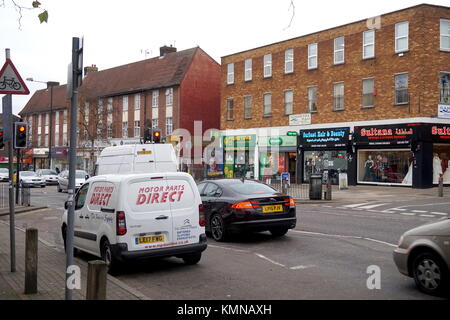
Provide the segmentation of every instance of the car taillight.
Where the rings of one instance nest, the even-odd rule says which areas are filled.
[[[116,216],[116,224],[117,228],[116,229],[117,235],[121,236],[126,234],[127,232],[126,222],[125,213],[122,211],[117,211]]]
[[[232,207],[230,208],[235,209],[249,209],[258,208],[260,207],[259,202],[260,201],[245,201],[243,202],[236,203],[230,206]]]
[[[285,204],[285,206],[294,207],[295,207],[295,202],[293,198],[287,198]]]
[[[204,227],[206,224],[205,212],[205,208],[203,204],[199,204],[199,225],[202,227]]]

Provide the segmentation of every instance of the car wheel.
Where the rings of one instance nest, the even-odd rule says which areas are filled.
[[[429,294],[434,295],[438,295],[442,293],[446,289],[448,278],[448,271],[444,263],[441,258],[437,255],[433,253],[429,252],[419,254],[414,260],[413,263],[413,276],[416,284],[420,291]]]
[[[41,189],[42,188],[46,187],[46,185],[41,185]]]
[[[211,228],[211,234],[214,240],[219,241],[224,241],[226,238],[226,230],[224,222],[220,214],[217,214],[213,215],[210,222]]]
[[[288,228],[273,228],[269,230],[272,235],[272,236],[276,237],[280,237],[285,235],[288,231]]]
[[[62,192],[62,188],[61,190],[59,183],[57,187],[57,192],[61,192],[60,193]]]
[[[105,261],[107,267],[108,273],[112,275],[116,275],[118,273],[119,269],[119,262],[114,258],[109,241],[106,238],[101,244],[101,256],[104,261]]]
[[[201,259],[202,254],[200,253],[191,253],[193,254],[188,254],[183,256],[182,258],[185,264],[190,265],[194,265],[198,263]]]

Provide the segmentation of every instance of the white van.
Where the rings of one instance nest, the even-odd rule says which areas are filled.
[[[172,144],[134,144],[132,145],[114,146],[104,148],[99,156],[96,164],[95,175],[114,174],[139,173],[164,172],[176,172],[178,167],[177,158]]]
[[[191,175],[179,172],[166,172],[162,173],[115,175],[107,175],[92,177],[80,188],[75,198],[74,233],[74,248],[81,250],[102,258],[107,263],[109,271],[113,272],[121,262],[132,259],[175,256],[183,259],[186,264],[196,264],[201,258],[201,253],[207,248],[207,241],[205,233],[205,223],[204,208],[196,185]],[[62,235],[65,243],[67,224],[67,209],[63,216],[62,227]]]

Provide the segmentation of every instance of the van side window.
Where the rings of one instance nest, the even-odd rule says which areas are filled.
[[[89,186],[89,184],[86,184],[82,186],[78,192],[75,199],[75,210],[79,210],[79,209],[83,208],[84,204],[85,204],[86,198],[88,192]]]

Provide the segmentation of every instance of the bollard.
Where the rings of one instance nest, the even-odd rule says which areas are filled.
[[[28,228],[26,229],[25,268],[25,294],[37,294],[37,279],[38,257],[38,230],[34,228]]]
[[[107,267],[105,262],[101,260],[97,260],[93,261],[89,261],[88,264],[87,290],[86,295],[86,300],[106,300],[106,294],[107,272]]]
[[[443,197],[443,176],[441,173],[439,177],[438,193],[438,197]]]
[[[326,194],[325,199],[328,200],[332,200],[332,190],[331,183],[329,180],[326,185]]]

